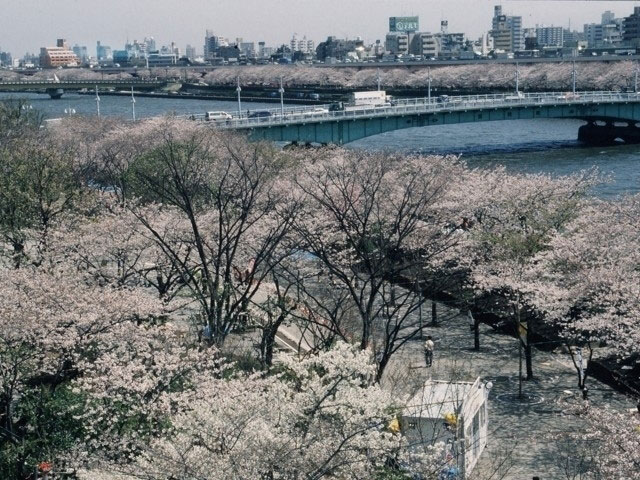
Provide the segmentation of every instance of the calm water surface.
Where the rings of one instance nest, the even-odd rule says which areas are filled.
[[[583,122],[576,120],[545,120],[541,119],[454,125],[401,130],[364,139],[350,144],[348,148],[430,154],[459,154],[473,167],[489,167],[500,164],[515,172],[542,172],[554,175],[565,175],[596,166],[602,174],[611,177],[611,182],[596,189],[597,194],[607,197],[640,192],[640,145],[608,147],[583,147],[576,141],[578,128]],[[178,114],[199,113],[216,110],[232,112],[237,110],[237,103],[232,101],[193,100],[189,99],[137,97],[135,106],[137,118],[161,115],[172,112]],[[0,93],[0,98],[25,98],[36,109],[42,111],[47,118],[63,118],[65,109],[75,109],[77,115],[96,115],[96,103],[94,97],[70,93],[65,93],[61,100],[52,100],[46,95]],[[131,97],[103,96],[100,104],[101,114],[131,118]],[[270,109],[277,108],[277,104],[243,103],[243,110]]]

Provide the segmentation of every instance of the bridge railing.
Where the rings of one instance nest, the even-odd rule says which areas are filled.
[[[511,94],[440,97],[413,99],[406,99],[391,105],[375,106],[346,107],[344,110],[330,111],[327,106],[288,109],[283,113],[280,109],[267,110],[261,116],[251,112],[233,115],[231,119],[214,120],[210,123],[222,129],[237,129],[307,123],[319,123],[335,120],[396,116],[404,114],[422,114],[519,106],[561,105],[561,104],[582,105],[594,103],[640,101],[640,94],[617,92],[563,92],[527,93],[525,94]]]

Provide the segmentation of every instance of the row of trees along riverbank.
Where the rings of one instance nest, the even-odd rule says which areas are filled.
[[[262,66],[218,67],[207,73],[175,68],[137,69],[135,78],[165,78],[192,83],[202,83],[212,86],[235,86],[239,76],[242,86],[269,87],[277,89],[282,78],[285,88],[300,87],[320,87],[338,89],[376,89],[379,74],[382,87],[391,90],[425,90],[431,77],[432,88],[462,92],[505,91],[515,88],[515,64],[487,64],[441,66],[408,69],[404,67],[390,68],[342,68],[270,65]],[[575,65],[578,90],[616,90],[634,88],[636,64],[630,61],[611,62],[580,62]],[[571,90],[573,65],[570,61],[561,63],[524,64],[519,66],[520,88],[524,91],[562,91]],[[68,69],[55,71],[59,79],[85,79],[134,78],[130,73],[107,74],[86,69]],[[0,78],[4,81],[53,78],[50,71],[41,71],[29,76],[9,71],[0,71]]]

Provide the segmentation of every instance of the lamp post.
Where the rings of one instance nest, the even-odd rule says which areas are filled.
[[[431,80],[432,82],[431,75],[431,69],[432,68],[428,67],[428,103],[431,103]]]
[[[281,116],[284,117],[284,98],[283,96],[285,91],[283,87],[283,78],[281,75],[280,80],[280,86],[279,90],[278,90],[280,94],[281,112]]]
[[[516,84],[515,85],[515,89],[516,95],[519,95],[519,78],[520,80],[519,65],[517,61],[515,65],[516,66],[515,77]]]
[[[242,115],[241,98],[241,94],[242,88],[241,90],[239,75],[237,78],[237,89],[236,87],[238,106],[238,113],[240,117]]]
[[[97,116],[100,117],[100,98],[98,92],[98,87],[96,84],[95,89],[95,98],[97,110]]]
[[[135,105],[136,101],[134,95],[133,86],[131,86],[131,96],[132,112],[132,116],[134,123],[136,120]]]
[[[576,92],[576,75],[577,77],[575,65],[575,59],[572,64],[572,91],[574,95]]]
[[[380,69],[377,69],[377,90],[380,91],[381,91],[381,82]]]
[[[635,72],[634,85],[634,93],[638,94],[638,80],[639,68],[637,62],[636,64]]]
[[[422,291],[420,283],[417,279],[416,282],[416,288],[418,295],[419,309],[418,313],[419,317],[419,340],[423,340],[424,336],[423,335],[423,315],[422,310],[423,304],[422,295]]]

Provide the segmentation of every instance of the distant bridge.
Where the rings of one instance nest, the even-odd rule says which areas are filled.
[[[587,124],[579,128],[578,139],[588,143],[605,145],[614,143],[619,139],[627,143],[640,143],[640,129],[636,124],[640,119],[640,94],[612,92],[550,92],[546,93],[491,95],[405,99],[394,101],[392,105],[360,108],[356,110],[330,111],[325,108],[314,107],[263,111],[259,114],[249,112],[210,122],[221,130],[234,130],[247,132],[252,139],[305,144],[344,144],[382,133],[409,128],[477,122],[531,119],[571,118],[585,120]]]
[[[56,99],[61,97],[65,91],[89,89],[91,90],[96,88],[101,89],[129,89],[132,87],[138,90],[151,90],[166,86],[167,82],[163,80],[118,79],[109,79],[107,80],[57,80],[4,82],[0,82],[0,91],[40,92],[49,94],[52,98]]]

